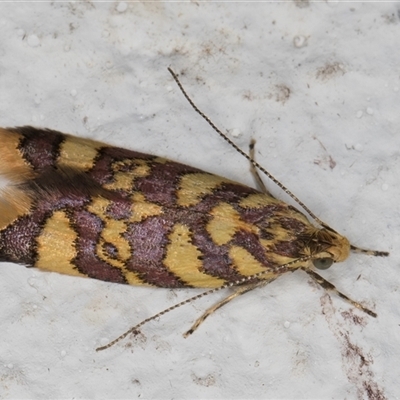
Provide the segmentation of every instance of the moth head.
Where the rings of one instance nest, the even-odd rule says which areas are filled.
[[[312,260],[315,268],[322,270],[329,268],[333,263],[344,261],[349,256],[350,250],[350,244],[347,239],[334,231],[325,228],[318,230],[314,233],[312,241],[315,246],[315,258]]]

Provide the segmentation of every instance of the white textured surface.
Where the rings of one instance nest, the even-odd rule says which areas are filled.
[[[400,60],[398,41],[400,33],[399,5],[395,3],[299,2],[278,3],[76,3],[0,3],[0,113],[2,126],[33,125],[47,127],[169,157],[252,185],[246,161],[220,140],[186,103],[167,71],[168,65],[182,73],[182,82],[198,104],[216,124],[230,131],[238,145],[246,149],[252,136],[257,140],[257,159],[301,198],[314,212],[357,245],[391,251],[391,258],[381,259],[355,255],[323,274],[341,290],[377,311],[378,319],[373,319],[352,308],[339,298],[328,296],[302,273],[287,275],[268,286],[240,298],[209,318],[194,336],[183,340],[182,334],[206,306],[216,301],[214,296],[182,308],[143,328],[141,338],[126,340],[103,353],[93,350],[148,316],[194,293],[131,287],[40,272],[11,264],[0,265],[0,398],[255,398],[392,399],[400,397],[399,366],[400,352],[399,236]]]

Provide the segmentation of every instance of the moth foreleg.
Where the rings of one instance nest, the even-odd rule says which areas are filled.
[[[309,269],[305,268],[300,268],[304,271],[315,281],[322,287],[326,290],[329,291],[333,292],[351,304],[355,307],[363,311],[369,315],[375,318],[378,317],[376,313],[366,308],[359,303],[353,300],[344,294],[337,290],[335,286],[325,279],[313,271]]]
[[[246,284],[241,286],[238,286],[232,294],[223,299],[219,302],[206,310],[195,322],[189,330],[185,333],[183,335],[185,338],[192,334],[204,321],[208,317],[212,314],[217,310],[231,301],[237,297],[246,293],[258,287],[264,286],[268,283],[272,282],[276,278],[259,282]]]
[[[263,193],[270,194],[259,174],[256,168],[253,163],[250,163],[250,171],[256,181],[257,189]],[[256,140],[252,139],[249,146],[249,155],[252,160],[255,160],[255,141]]]

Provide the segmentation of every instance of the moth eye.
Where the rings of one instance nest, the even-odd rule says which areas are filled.
[[[333,259],[329,258],[319,258],[321,259],[317,259],[313,260],[313,265],[314,263],[315,268],[322,270],[328,269],[333,263]]]

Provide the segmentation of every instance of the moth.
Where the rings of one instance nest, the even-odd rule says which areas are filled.
[[[234,291],[203,314],[186,334],[190,334],[213,312],[236,297],[268,283],[285,273],[302,269],[324,288],[334,291],[354,306],[375,317],[375,313],[338,291],[315,271],[346,260],[351,250],[377,256],[388,256],[386,252],[359,249],[317,217],[287,189],[255,161],[253,153],[249,156],[232,143],[197,107],[187,95],[174,72],[170,70],[181,91],[197,112],[226,140],[250,161],[254,173],[260,183],[260,190],[154,155],[145,154],[50,130],[27,127],[0,129],[0,174],[1,180],[0,203],[0,261],[8,261],[43,270],[125,284],[167,288],[210,288],[210,290],[171,307],[143,321],[107,345],[96,350],[107,348],[131,333],[136,333],[143,324],[175,308],[214,291],[233,286]],[[313,221],[297,209],[274,197],[263,187],[257,169],[265,174],[296,200]]]

